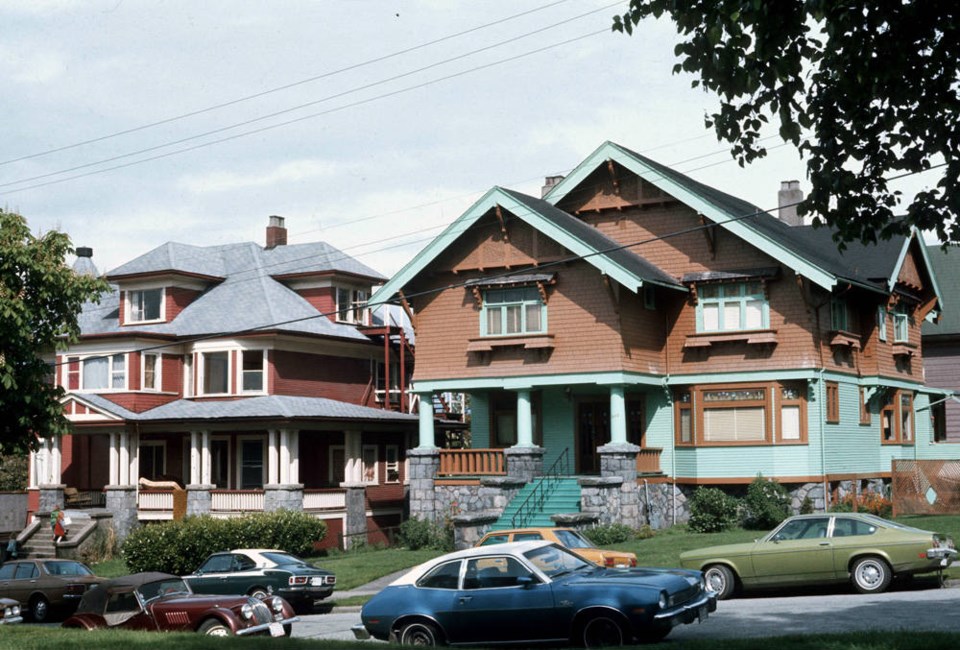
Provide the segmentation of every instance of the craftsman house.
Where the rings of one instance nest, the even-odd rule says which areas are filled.
[[[939,442],[960,443],[960,344],[960,246],[952,245],[945,250],[938,245],[928,246],[928,253],[935,275],[947,294],[940,318],[935,322],[923,323],[922,336],[926,375],[926,381],[929,385],[956,391],[951,395],[946,395],[932,403],[931,412],[934,439]]]
[[[114,290],[98,304],[87,304],[81,316],[81,340],[55,357],[55,381],[67,391],[63,404],[73,432],[59,440],[46,440],[31,460],[30,511],[46,512],[65,496],[67,508],[107,508],[121,537],[138,522],[204,512],[220,516],[282,508],[308,511],[328,521],[327,545],[339,545],[344,535],[381,540],[382,530],[400,523],[405,499],[405,452],[417,430],[416,405],[409,402],[405,385],[413,367],[412,344],[397,308],[372,311],[366,305],[372,288],[387,278],[323,242],[287,246],[283,218],[270,216],[265,248],[251,242],[207,247],[168,243],[104,274]],[[89,249],[80,248],[75,270],[96,274]]]
[[[572,496],[549,511],[591,513],[600,520],[665,525],[686,518],[685,498],[697,485],[722,485],[736,491],[760,474],[786,484],[799,503],[806,497],[822,509],[835,489],[882,489],[890,476],[892,458],[960,458],[960,448],[935,442],[929,418],[915,415],[943,392],[925,387],[920,330],[941,308],[941,294],[922,241],[916,234],[839,252],[828,229],[803,225],[796,216],[797,182],[782,185],[780,215],[773,215],[608,141],[565,177],[550,177],[542,199],[498,187],[491,189],[371,298],[403,305],[415,324],[418,357],[412,389],[422,400],[439,391],[464,391],[470,395],[472,448],[438,449],[430,417],[421,417],[418,446],[409,452],[413,516],[492,512],[502,525],[530,522],[549,512],[516,514],[517,505],[544,474],[573,484]]]

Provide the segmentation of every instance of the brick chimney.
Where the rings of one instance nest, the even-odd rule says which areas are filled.
[[[778,218],[789,226],[795,226],[802,225],[802,221],[797,211],[797,207],[804,197],[803,193],[799,186],[799,181],[795,180],[781,181],[781,187],[778,193]]]
[[[278,246],[283,246],[287,244],[287,231],[284,225],[284,218],[280,216],[270,216],[268,225],[266,229],[266,249],[272,249]]]
[[[541,199],[556,185],[563,180],[564,176],[560,175],[554,176],[547,176],[541,190]]]

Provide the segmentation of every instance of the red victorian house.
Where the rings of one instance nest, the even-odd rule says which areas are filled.
[[[111,513],[120,539],[138,522],[204,512],[220,516],[283,508],[312,512],[328,522],[327,546],[358,538],[374,540],[401,520],[405,495],[405,451],[415,439],[418,418],[406,395],[406,379],[412,372],[412,347],[398,311],[369,311],[366,304],[372,288],[387,278],[324,242],[288,246],[282,217],[270,217],[265,248],[251,242],[207,247],[169,242],[105,274],[114,290],[98,304],[88,304],[81,313],[81,340],[56,356],[56,381],[68,392],[62,403],[73,432],[59,440],[48,440],[31,459],[30,511],[44,514],[65,497],[67,507],[102,507]],[[88,249],[78,249],[77,271],[95,273]]]

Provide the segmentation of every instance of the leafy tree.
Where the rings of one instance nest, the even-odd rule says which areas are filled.
[[[942,241],[960,241],[960,123],[960,2],[946,0],[631,0],[628,12],[613,19],[613,30],[630,34],[642,19],[670,14],[681,38],[674,51],[680,62],[672,69],[698,75],[692,83],[720,96],[720,110],[705,119],[741,165],[767,154],[761,143],[761,129],[770,119],[779,123],[779,137],[795,146],[805,159],[812,190],[800,208],[800,213],[814,215],[836,229],[833,237],[840,244],[857,239],[866,242],[908,231],[911,225],[936,232]],[[939,167],[936,187],[919,192],[900,220],[900,193],[888,187],[889,179]]]
[[[31,234],[22,216],[0,210],[0,454],[21,455],[36,447],[37,435],[45,437],[62,434],[67,426],[59,401],[64,391],[50,382],[50,368],[41,355],[51,354],[57,346],[75,340],[79,333],[78,315],[85,301],[98,299],[101,292],[109,288],[104,280],[76,274],[65,263],[66,254],[71,251],[70,238],[65,234],[54,230],[38,237]]]

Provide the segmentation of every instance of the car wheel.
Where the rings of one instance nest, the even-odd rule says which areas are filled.
[[[45,597],[41,595],[35,595],[30,602],[30,611],[31,617],[34,622],[43,622],[48,619],[50,612],[49,603]]]
[[[266,589],[262,587],[257,586],[252,588],[248,593],[249,596],[256,598],[262,601],[269,597],[270,595]]]
[[[399,637],[400,645],[433,647],[439,645],[437,631],[433,625],[423,622],[415,622],[405,625],[402,629]]]
[[[717,595],[718,600],[722,600],[727,599],[733,596],[736,585],[736,578],[734,572],[727,566],[718,564],[707,567],[704,572],[705,581],[708,589],[714,591]]]
[[[623,645],[624,641],[623,629],[617,621],[608,616],[599,615],[588,619],[582,627],[581,638],[582,646],[586,648],[609,647],[618,647]]]
[[[208,619],[199,627],[198,632],[203,635],[214,636],[232,636],[232,631],[222,622],[216,619]]]
[[[851,578],[853,585],[858,592],[866,594],[873,593],[880,593],[886,590],[892,580],[892,571],[889,566],[883,559],[875,557],[866,557],[858,559],[854,562],[851,573]]]

